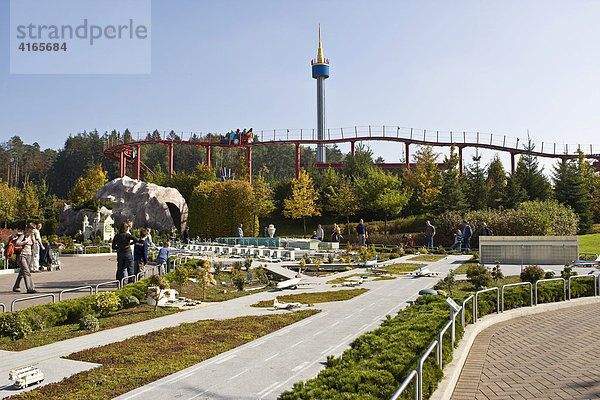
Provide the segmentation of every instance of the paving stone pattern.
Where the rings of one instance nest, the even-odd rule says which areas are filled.
[[[600,347],[598,343],[598,336],[600,332],[600,304],[569,308],[516,319],[497,324],[481,332],[477,337],[470,351],[451,400],[524,399],[600,399]]]

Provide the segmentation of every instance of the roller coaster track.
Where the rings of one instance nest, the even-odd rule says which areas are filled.
[[[162,136],[144,133],[145,139],[140,139],[139,133],[137,141],[132,138],[107,140],[104,145],[104,152],[107,157],[121,161],[121,177],[125,174],[127,162],[127,153],[135,149],[139,152],[142,146],[152,144],[166,145],[170,147],[170,172],[172,173],[173,145],[183,145],[205,147],[210,154],[210,147],[234,147],[247,149],[249,166],[251,167],[251,147],[281,144],[296,144],[296,171],[299,172],[299,145],[350,143],[353,154],[355,142],[372,141],[381,141],[400,142],[405,144],[405,153],[408,167],[410,145],[442,146],[447,147],[453,145],[459,150],[460,168],[462,172],[462,148],[481,148],[505,152],[511,154],[511,170],[514,171],[516,155],[524,154],[555,159],[570,159],[578,156],[580,151],[586,158],[595,160],[596,169],[600,167],[600,145],[561,144],[535,141],[531,141],[534,150],[529,150],[525,147],[530,141],[503,135],[475,132],[438,131],[382,125],[331,129],[327,130],[326,139],[318,140],[314,129],[281,129],[256,131],[254,141],[247,143],[221,143],[219,135],[207,134],[181,133],[180,138],[189,137],[189,139],[171,140],[165,132]],[[140,165],[136,165],[138,179]]]

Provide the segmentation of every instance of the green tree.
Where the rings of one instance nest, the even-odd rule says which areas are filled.
[[[507,209],[512,209],[517,207],[521,203],[527,200],[527,195],[526,191],[522,188],[517,178],[512,174],[507,177],[506,181],[505,194],[502,202],[502,206]]]
[[[507,182],[506,181],[506,172],[497,154],[494,157],[487,167],[487,173],[486,180],[489,188],[488,199],[488,206],[493,209],[497,208],[503,204]]]
[[[287,218],[296,219],[303,218],[304,236],[306,236],[306,227],[305,218],[308,217],[317,216],[321,215],[321,212],[318,203],[317,205],[318,196],[311,179],[306,171],[301,171],[300,176],[296,179],[292,180],[292,192],[290,196],[284,200],[284,210],[283,215]]]
[[[466,180],[468,191],[468,196],[467,196],[471,209],[478,210],[485,208],[488,203],[489,189],[484,170],[481,166],[481,156],[477,153],[473,158],[473,164],[467,167]]]
[[[93,198],[97,191],[101,189],[107,183],[107,172],[104,171],[101,164],[97,164],[96,166],[89,168],[86,172],[85,177],[79,177],[76,182],[74,187],[69,193],[70,199],[75,203],[80,204],[93,199]]]
[[[571,206],[579,218],[579,233],[590,233],[593,224],[592,203],[591,195],[586,188],[583,180],[583,176],[578,169],[578,163],[575,161],[563,159],[554,167],[554,196],[559,202]]]
[[[444,167],[442,174],[440,193],[436,202],[436,209],[439,214],[450,210],[459,211],[463,211],[467,209],[468,205],[466,201],[464,185],[464,181],[460,176],[458,167],[459,159],[454,145],[452,144],[449,155],[444,158]]]
[[[327,208],[335,214],[346,218],[348,233],[348,237],[350,237],[350,217],[356,214],[360,207],[356,193],[354,189],[346,179],[340,179],[336,187],[330,185],[326,195],[327,197]]]
[[[387,226],[388,218],[399,214],[408,202],[410,195],[405,191],[401,191],[393,188],[387,187],[378,196],[374,204],[376,209],[381,211],[384,215],[384,234],[387,234]]]
[[[347,166],[344,173],[353,179],[357,177],[361,177],[363,178],[367,175],[369,170],[374,166],[373,156],[374,154],[371,148],[361,143],[355,146],[355,155],[349,154],[347,157]]]
[[[542,201],[551,198],[551,185],[543,173],[543,168],[539,168],[539,163],[536,157],[531,154],[535,149],[535,146],[530,139],[525,146],[526,153],[522,154],[517,165],[517,167],[514,173],[514,177],[527,194],[527,200],[538,200]]]

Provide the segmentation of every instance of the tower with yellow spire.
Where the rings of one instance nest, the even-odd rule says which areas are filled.
[[[317,54],[317,58],[311,61],[312,71],[312,78],[317,79],[317,139],[321,140],[325,139],[325,132],[326,128],[325,123],[325,95],[324,80],[329,78],[329,59],[324,58],[321,40],[321,29],[319,23],[319,40]],[[325,146],[322,142],[317,145],[317,163],[326,163],[326,158]]]

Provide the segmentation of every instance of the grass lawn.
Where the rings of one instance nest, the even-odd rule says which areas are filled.
[[[34,332],[21,339],[12,341],[9,337],[0,337],[0,350],[19,351],[41,346],[75,337],[93,333],[92,331],[79,330],[79,324],[69,324],[65,325],[57,326]],[[122,309],[107,317],[99,318],[100,326],[100,330],[109,329],[162,316],[174,313],[180,310],[176,308],[163,308],[159,307],[155,313],[153,310],[154,306],[141,305],[137,307],[129,309]]]
[[[244,290],[239,292],[235,286],[210,286],[206,288],[206,298],[202,300],[202,287],[197,283],[190,282],[185,285],[181,291],[180,295],[191,299],[200,300],[207,302],[217,302],[224,301],[260,292],[267,289],[259,289],[250,291]],[[177,286],[172,284],[172,287],[179,291]]]
[[[414,257],[408,259],[412,261],[432,262],[436,262],[448,256],[446,255],[438,255],[429,254],[425,255],[421,255]]]
[[[296,302],[306,304],[322,303],[336,301],[343,301],[351,299],[368,291],[368,289],[361,288],[359,289],[339,290],[333,291],[297,294],[277,296],[278,300],[285,303]],[[265,300],[252,305],[252,307],[273,307],[273,300]]]
[[[184,324],[97,348],[88,349],[68,356],[69,359],[103,364],[100,367],[74,375],[57,383],[53,383],[32,391],[13,397],[17,399],[67,399],[71,400],[104,399],[112,398],[186,368],[287,326],[319,312],[318,310],[304,310],[299,312],[262,316],[249,316],[226,320],[210,320]]]
[[[580,235],[579,238],[579,251],[582,253],[593,253],[597,254],[600,253],[600,233],[594,233],[596,234]]]
[[[359,274],[354,274],[346,276],[336,278],[332,280],[325,282],[328,284],[341,284],[348,281],[353,281],[353,280],[349,278],[358,277],[359,277],[366,274],[361,273]]]
[[[479,260],[475,256],[471,258],[454,270],[455,274],[466,274],[467,270],[470,266],[479,264]]]
[[[398,263],[394,264],[388,265],[381,267],[381,269],[388,271],[392,274],[404,274],[415,271],[419,269],[419,265],[414,263]],[[422,264],[423,268],[427,266],[427,264]]]

